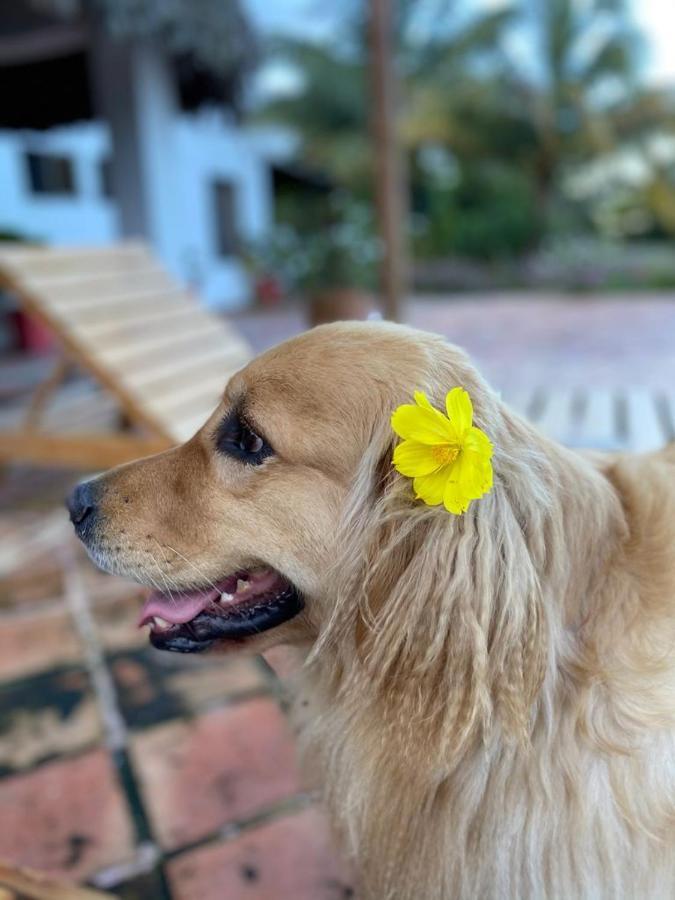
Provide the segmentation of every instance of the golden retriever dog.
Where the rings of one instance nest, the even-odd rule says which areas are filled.
[[[338,835],[358,872],[360,896],[369,900],[673,898],[675,894],[675,451],[639,456],[580,454],[550,441],[501,402],[462,353],[439,337],[392,324],[343,323],[314,329],[263,354],[230,379],[218,408],[191,441],[167,452],[120,467],[78,486],[68,502],[75,527],[97,565],[155,588],[141,614],[155,646],[175,651],[262,652],[276,644],[294,644],[305,659],[297,678],[301,752],[320,783]],[[421,389],[437,407],[454,385],[465,388],[474,402],[475,422],[494,442],[494,488],[459,517],[415,500],[411,483],[392,467],[391,412]]]

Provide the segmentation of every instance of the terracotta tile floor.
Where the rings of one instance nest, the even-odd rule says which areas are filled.
[[[327,823],[301,787],[295,764],[293,739],[284,714],[280,684],[260,658],[211,659],[174,656],[154,650],[135,626],[139,600],[137,587],[95,571],[74,537],[60,502],[79,474],[14,466],[5,469],[0,480],[0,845],[0,857],[109,890],[120,897],[159,900],[208,897],[319,900],[350,895],[350,885],[328,835]],[[297,859],[296,841],[302,841],[301,859]]]
[[[92,883],[128,899],[213,898],[284,900],[318,900],[351,896],[350,887],[320,811],[303,791],[296,768],[293,738],[284,714],[280,684],[260,658],[211,659],[174,656],[154,650],[135,627],[139,591],[133,586],[95,571],[74,538],[65,517],[49,497],[44,507],[0,512],[0,857],[75,881]],[[30,470],[6,469],[4,479],[30,480]],[[51,473],[64,495],[74,475]]]
[[[416,298],[407,306],[406,319],[411,325],[442,334],[465,349],[495,387],[502,390],[517,390],[535,385],[547,388],[556,386],[587,387],[591,382],[596,387],[625,387],[628,381],[643,387],[669,389],[675,381],[675,292],[594,296],[547,294],[456,295],[450,303],[447,298]],[[258,351],[298,332],[303,326],[302,310],[246,314],[236,317],[235,322]]]
[[[353,888],[332,846],[322,813],[301,790],[278,682],[260,659],[183,658],[154,651],[134,626],[139,594],[133,586],[95,571],[72,536],[60,502],[79,474],[11,466],[0,477],[0,857],[99,885],[121,897],[148,900],[330,900],[353,896]],[[675,304],[672,297],[623,298],[591,303],[549,297],[535,303],[519,298],[416,302],[409,310],[413,323],[442,333],[467,348],[497,387],[638,384],[663,389],[675,384]],[[238,325],[260,350],[302,328],[300,312],[238,316]],[[26,372],[13,361],[6,381],[0,360],[0,380],[11,394]]]

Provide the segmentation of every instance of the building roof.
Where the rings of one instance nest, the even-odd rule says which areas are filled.
[[[88,56],[91,51],[93,29],[106,40],[146,39],[159,42],[173,63],[181,103],[184,109],[193,109],[207,102],[224,103],[236,108],[241,98],[243,81],[257,61],[255,40],[238,0],[177,0],[170,4],[157,0],[19,0],[0,7],[0,77],[4,86],[0,96],[0,127],[19,128],[44,128],[92,117],[95,113],[88,77]]]

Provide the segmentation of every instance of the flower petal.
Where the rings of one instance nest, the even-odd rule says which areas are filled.
[[[491,490],[493,481],[491,460],[472,452],[463,450],[453,470],[452,477],[460,486],[463,493],[471,499],[477,499]]]
[[[472,425],[473,409],[470,397],[463,388],[457,387],[448,392],[446,399],[447,417],[433,406],[424,392],[416,391],[414,395],[415,405],[405,404],[398,407],[391,416],[392,429],[404,440],[394,449],[393,465],[402,475],[413,478],[416,497],[432,507],[443,503],[448,512],[459,515],[466,511],[471,502],[491,490],[493,483],[492,457],[493,447],[487,435],[480,429]],[[459,451],[453,462],[443,462],[452,458]]]
[[[492,458],[493,450],[493,446],[490,440],[482,430],[474,426],[472,426],[464,438],[464,448],[478,453],[488,459]]]
[[[487,478],[486,468],[483,460],[474,454],[464,452],[460,456],[453,471],[453,478],[457,483],[465,496],[471,499],[477,499],[485,493]]]
[[[443,503],[448,512],[459,515],[465,512],[469,505],[472,499],[465,495],[459,483],[452,480],[448,480],[445,486],[443,497]]]
[[[436,409],[432,406],[425,393],[420,391],[414,391],[414,397],[415,403],[420,407],[424,408],[428,410],[434,410]]]
[[[428,475],[420,476],[415,478],[413,484],[416,498],[422,500],[428,505],[433,506],[443,503],[444,493],[448,478],[448,467],[443,467],[437,471]]]
[[[439,443],[456,442],[457,438],[455,430],[441,412],[432,408],[428,409],[413,405],[406,404],[398,407],[392,415],[391,420],[392,429],[399,437],[431,445]]]
[[[446,399],[446,406],[447,414],[450,420],[460,437],[461,437],[472,427],[473,409],[471,399],[466,391],[463,388],[457,387],[448,392]]]
[[[393,461],[394,466],[398,472],[405,476],[412,477],[427,475],[439,469],[439,463],[432,453],[432,449],[429,445],[410,440],[405,440],[394,448]]]

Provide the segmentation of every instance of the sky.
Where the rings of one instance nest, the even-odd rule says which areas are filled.
[[[634,15],[638,23],[645,32],[651,51],[647,64],[647,72],[650,78],[657,82],[675,82],[675,53],[673,53],[673,43],[675,35],[675,3],[671,0],[634,0]]]
[[[255,24],[267,33],[286,32],[320,38],[330,37],[339,21],[339,4],[331,0],[243,0]],[[635,22],[643,33],[647,44],[645,63],[645,74],[649,81],[659,84],[675,82],[675,53],[673,49],[675,38],[675,0],[632,0],[632,12]],[[504,5],[505,0],[469,0],[473,8],[492,8]]]

